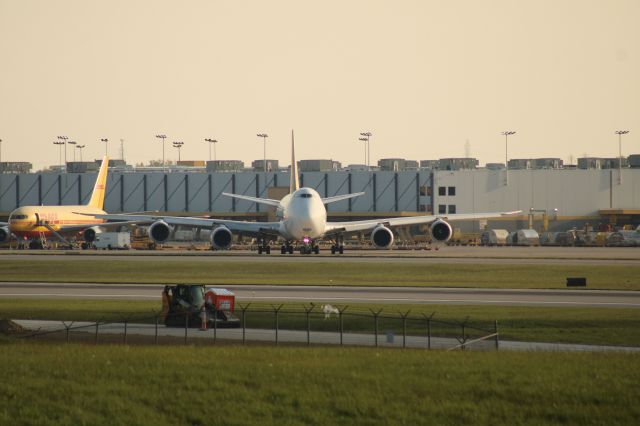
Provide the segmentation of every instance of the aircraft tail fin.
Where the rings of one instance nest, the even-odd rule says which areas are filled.
[[[109,160],[107,156],[104,156],[98,174],[90,200],[88,206],[102,210],[103,208],[106,189],[106,184],[108,168]]]
[[[299,189],[299,185],[298,168],[295,155],[294,138],[294,132],[292,129],[292,149],[291,147],[292,156],[290,174],[290,194]]]

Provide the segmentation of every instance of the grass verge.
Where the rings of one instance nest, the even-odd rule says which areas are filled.
[[[438,286],[500,288],[565,288],[566,277],[579,276],[587,278],[589,288],[602,289],[640,290],[640,266],[574,265],[520,265],[452,264],[426,265],[419,262],[392,262],[372,263],[332,261],[324,262],[243,262],[172,260],[161,259],[127,260],[103,260],[92,262],[73,260],[51,260],[8,259],[0,261],[3,281],[36,282],[164,283],[243,284],[361,285],[374,286]]]
[[[426,325],[423,314],[428,316],[434,313],[433,319],[447,323],[445,325],[433,324],[433,335],[455,335],[461,331],[457,323],[468,318],[469,325],[492,331],[494,319],[498,321],[501,338],[508,340],[539,341],[543,342],[633,346],[640,346],[640,316],[637,309],[531,307],[435,305],[391,305],[351,304],[345,312],[344,327],[345,332],[373,332],[373,319],[369,311],[383,309],[384,318],[379,321],[379,331],[393,330],[397,336],[401,334],[402,324],[399,313],[405,313],[410,310],[410,317],[417,319],[407,322],[407,333],[425,335]],[[0,318],[23,319],[40,319],[74,321],[120,321],[129,317],[147,317],[150,323],[152,314],[160,309],[160,301],[69,300],[47,299],[0,299]],[[248,328],[274,328],[273,303],[251,303],[246,319]],[[306,330],[306,320],[301,303],[286,303],[279,315],[279,328]],[[316,307],[310,326],[314,331],[334,331],[338,329],[337,319],[325,320]],[[470,328],[467,333],[483,334]]]
[[[0,423],[16,425],[27,424],[226,424],[233,425],[270,424],[525,424],[565,423],[570,424],[636,424],[640,416],[639,396],[640,356],[631,354],[551,353],[454,353],[343,348],[195,347],[147,347],[62,345],[13,343],[0,345],[0,378]]]

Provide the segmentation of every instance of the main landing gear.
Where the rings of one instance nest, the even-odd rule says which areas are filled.
[[[269,254],[270,254],[271,250],[271,248],[266,239],[262,239],[259,241],[258,248],[258,254],[264,254],[262,253]]]
[[[337,254],[335,253],[343,254],[344,252],[344,239],[341,235],[336,238],[335,242],[336,243],[331,246],[331,254]]]
[[[281,246],[281,254],[293,254],[294,250],[294,247],[288,242]]]

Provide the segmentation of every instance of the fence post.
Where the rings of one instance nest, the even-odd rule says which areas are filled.
[[[188,310],[185,314],[185,322],[184,339],[184,343],[186,346],[187,342],[188,336],[189,316],[189,314]]]
[[[156,312],[155,317],[155,331],[154,342],[157,346],[158,342],[158,324],[159,322],[158,315]]]
[[[237,305],[241,308],[242,314],[242,340],[243,346],[246,342],[246,323],[245,318],[246,320],[246,316],[245,314],[247,309],[250,305],[250,303],[243,307],[243,306],[239,304]]]
[[[469,318],[468,316],[461,324],[462,332],[462,337],[460,341],[461,345],[461,350],[465,350],[466,348],[465,344],[467,339],[466,336],[466,323],[468,322]]]
[[[496,319],[494,322],[495,340],[495,348],[497,352],[499,349],[499,341],[498,326],[498,322]]]
[[[98,333],[99,321],[96,321],[95,328],[95,335],[94,344],[98,345]]]
[[[427,349],[430,350],[431,348],[431,337],[432,333],[431,324],[432,319],[436,312],[432,312],[432,314],[428,317],[424,314],[422,314],[425,319],[426,319],[427,323]]]
[[[406,321],[407,317],[411,311],[409,310],[404,314],[400,312],[399,313],[402,319],[403,325],[403,348],[406,348]]]
[[[217,340],[217,310],[215,304],[213,306],[213,310],[214,328],[214,335],[213,339],[214,343],[215,344]]]
[[[69,335],[70,329],[72,326],[74,322],[72,322],[67,325],[65,321],[62,322],[66,330],[66,343],[69,343],[70,336]]]
[[[345,312],[348,307],[348,306],[343,307],[345,308],[339,309],[339,316],[340,336],[340,344],[342,347],[343,343],[343,316],[344,310]]]
[[[276,307],[272,305],[273,310],[274,308],[275,322],[275,344],[277,347],[278,343],[278,339],[279,321],[279,312],[283,305],[281,304],[276,309]]]
[[[124,321],[124,342],[123,342],[126,346],[127,342],[127,325],[128,321],[126,318]]]
[[[307,344],[309,347],[310,343],[310,315],[311,311],[315,308],[315,305],[312,303],[309,309],[306,305],[303,305],[306,315],[307,331]]]
[[[382,311],[382,308],[377,311],[378,312],[371,310],[373,309],[369,309],[371,312],[374,318],[374,343],[375,347],[378,347],[378,342],[379,322],[379,315]]]

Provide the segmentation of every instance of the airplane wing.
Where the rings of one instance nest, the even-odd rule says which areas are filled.
[[[143,225],[151,224],[157,221],[163,221],[172,226],[179,226],[209,228],[222,225],[225,226],[235,233],[239,233],[255,235],[260,234],[279,235],[280,227],[280,222],[253,222],[229,220],[224,220],[194,217],[184,217],[153,215],[103,214],[89,215],[98,218],[113,221],[108,223],[130,224]]]
[[[70,225],[63,225],[59,227],[58,232],[61,233],[69,233],[80,232],[85,230],[89,228],[98,227],[106,229],[111,229],[129,225],[136,225],[140,223],[136,221],[124,221],[122,222],[108,222],[96,224]]]
[[[360,192],[358,193],[346,194],[323,198],[322,199],[323,204],[328,204],[360,196],[366,193],[364,192]]]
[[[463,220],[477,220],[506,217],[517,215],[523,211],[519,210],[520,211],[502,212],[461,214],[441,215],[431,215],[407,217],[386,218],[358,221],[344,222],[328,222],[326,234],[330,235],[338,233],[355,232],[371,230],[380,225],[391,227],[405,226],[421,224],[429,224],[439,219],[447,222]]]
[[[253,197],[249,196],[236,194],[226,193],[221,194],[230,197],[240,199],[257,203],[262,204],[278,207],[280,205],[280,201],[271,199]]]

